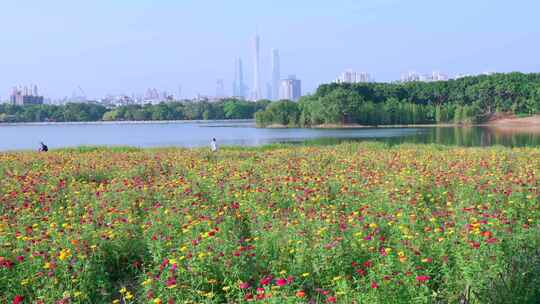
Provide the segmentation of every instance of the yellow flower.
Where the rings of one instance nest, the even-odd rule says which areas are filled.
[[[68,259],[71,255],[71,250],[69,249],[63,249],[60,251],[59,258],[59,259],[63,261],[64,260]]]
[[[125,299],[127,300],[131,300],[133,298],[133,294],[128,291],[127,293],[126,291]]]
[[[120,289],[120,293],[123,294],[125,294],[127,291],[128,290],[124,287]]]
[[[162,302],[160,298],[155,298],[153,301],[153,303],[157,304],[161,304]]]
[[[303,277],[307,277],[311,274],[309,273],[305,272],[307,273],[303,273],[302,276]]]

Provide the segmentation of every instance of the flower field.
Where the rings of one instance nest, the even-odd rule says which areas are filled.
[[[479,149],[413,145],[390,147],[373,143],[326,146],[227,148],[212,156],[206,149],[68,149],[44,153],[22,152],[0,154],[0,303],[242,303],[251,301],[263,303],[461,303],[536,303],[540,298],[540,150],[531,148],[514,149],[498,148]]]

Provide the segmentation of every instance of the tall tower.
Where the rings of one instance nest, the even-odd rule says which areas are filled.
[[[279,99],[279,95],[280,79],[281,78],[280,73],[280,59],[279,50],[277,49],[272,49],[272,98],[273,100],[277,100]]]
[[[225,96],[224,81],[224,80],[220,78],[221,79],[217,79],[216,84],[216,98],[222,98]]]
[[[256,101],[262,98],[261,82],[260,75],[260,39],[259,35],[256,35],[254,39],[254,89],[253,93],[254,93],[253,99]]]
[[[235,97],[239,97],[244,98],[245,96],[245,86],[243,78],[243,71],[242,60],[238,57],[235,62],[235,77],[233,85],[233,94]]]

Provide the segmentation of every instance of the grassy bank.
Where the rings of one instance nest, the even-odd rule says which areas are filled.
[[[203,149],[147,149],[86,147],[41,153],[0,153],[0,302],[43,303],[176,303],[240,303],[253,300],[270,303],[453,303],[529,303],[539,299],[540,269],[539,257],[540,227],[539,192],[540,150],[535,148],[519,149],[471,149],[424,145],[404,145],[392,147],[374,143],[329,146],[273,146],[257,148],[227,148],[214,155]]]

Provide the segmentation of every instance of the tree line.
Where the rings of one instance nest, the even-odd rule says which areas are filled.
[[[156,104],[134,105],[128,105],[109,108],[99,104],[87,103],[69,103],[65,105],[22,105],[0,104],[0,122],[80,122],[103,121],[146,121],[153,120],[157,121],[170,120],[200,120],[223,119],[252,119],[257,111],[264,110],[271,101],[263,100],[255,102],[233,99],[227,99],[216,102],[203,101],[199,102],[183,101]]]
[[[299,102],[281,101],[271,104],[266,110],[256,113],[256,121],[259,126],[266,126],[274,124],[293,126],[311,126],[325,124],[351,124],[374,125],[443,123],[471,123],[482,122],[495,113],[511,113],[520,115],[530,115],[540,113],[540,74],[516,73],[486,75],[466,77],[447,81],[425,82],[389,83],[325,84],[320,86],[314,94],[302,97]]]

